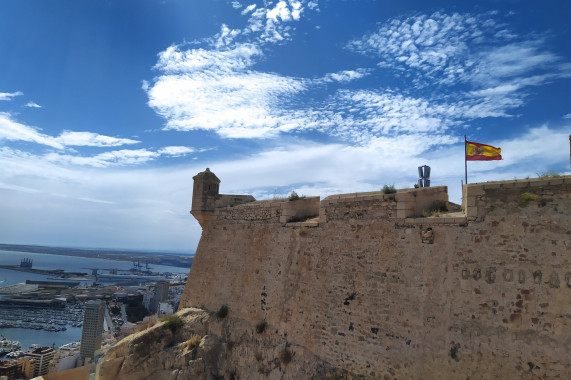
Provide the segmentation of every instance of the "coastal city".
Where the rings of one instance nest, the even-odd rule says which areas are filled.
[[[8,277],[0,281],[0,379],[13,380],[41,378],[48,379],[52,375],[66,371],[73,374],[71,378],[84,378],[94,371],[97,362],[116,342],[129,335],[144,329],[164,316],[175,312],[181,299],[189,268],[178,268],[177,272],[160,271],[163,267],[138,260],[129,263],[130,268],[126,269],[126,262],[108,260],[105,267],[87,267],[82,271],[54,269],[45,267],[35,268],[33,258],[22,257],[17,265],[0,265],[1,274],[17,274],[21,282],[6,284]],[[37,254],[27,253],[28,256],[38,257]]]

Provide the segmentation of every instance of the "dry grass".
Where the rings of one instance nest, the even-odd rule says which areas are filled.
[[[154,318],[150,318],[148,322],[144,322],[139,325],[136,329],[135,332],[139,332],[144,331],[152,327],[158,323],[158,319]]]
[[[186,348],[189,350],[199,346],[202,340],[202,338],[200,335],[196,334],[194,334],[190,339],[186,341]]]

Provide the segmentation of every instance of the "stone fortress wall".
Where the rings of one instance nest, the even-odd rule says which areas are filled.
[[[215,177],[197,185],[206,176],[195,176],[192,212],[202,224],[203,231],[180,307],[198,307],[213,311],[226,303],[231,315],[254,325],[264,319],[268,324],[268,332],[287,340],[295,355],[296,347],[302,347],[327,362],[356,376],[385,379],[470,378],[571,378],[571,229],[571,176],[552,178],[470,184],[463,188],[463,211],[435,217],[420,217],[435,201],[448,202],[447,189],[442,187],[399,190],[394,195],[378,192],[335,195],[322,199],[311,197],[295,201],[273,200],[256,202],[245,196],[234,196],[247,203],[221,204],[222,194],[196,194],[208,181],[221,182]]]

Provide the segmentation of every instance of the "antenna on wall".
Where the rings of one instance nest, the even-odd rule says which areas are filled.
[[[421,187],[430,187],[430,167],[426,165],[425,165],[418,167],[419,178],[418,182],[418,186]]]

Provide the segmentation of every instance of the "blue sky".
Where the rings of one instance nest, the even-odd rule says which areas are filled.
[[[569,135],[571,131],[571,3],[567,1],[351,1],[261,1],[163,0],[82,1],[2,0],[0,8],[0,242],[73,246],[194,251],[202,230],[190,214],[192,176],[208,167],[222,180],[220,192],[252,194],[259,200],[291,193],[325,196],[337,193],[379,190],[386,183],[401,188],[411,187],[417,181],[417,166],[430,165],[432,185],[448,185],[451,200],[459,203],[464,172],[463,138],[502,147],[503,161],[468,163],[469,182],[532,177],[549,170],[569,175]]]

